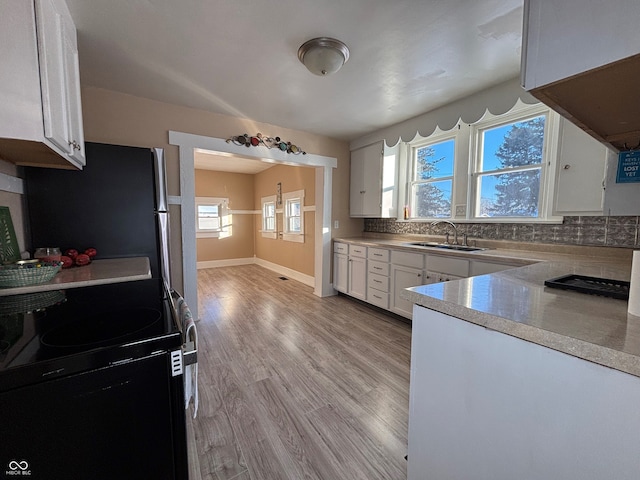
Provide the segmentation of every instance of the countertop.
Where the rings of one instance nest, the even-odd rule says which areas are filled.
[[[426,253],[488,260],[493,259],[515,264],[522,261],[522,266],[491,274],[478,276],[455,281],[409,288],[401,295],[416,304],[506,334],[640,377],[640,318],[627,313],[627,301],[545,287],[543,281],[568,274],[577,274],[617,280],[630,280],[632,250],[598,247],[568,247],[544,245],[530,245],[531,251],[524,244],[496,243],[499,247],[470,253],[449,251],[443,252],[406,246],[407,239],[362,237],[335,240],[381,247],[409,248]]]
[[[149,261],[147,257],[130,257],[132,258],[99,259],[86,266],[63,269],[49,282],[25,287],[7,288],[0,289],[0,296],[4,296],[28,293],[32,293],[66,289],[95,285],[132,281],[146,279],[151,277]]]

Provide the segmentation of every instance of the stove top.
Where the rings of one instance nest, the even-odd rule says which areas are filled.
[[[67,374],[78,368],[86,368],[90,365],[95,368],[162,349],[177,348],[182,343],[180,334],[161,280],[153,278],[146,280],[77,288],[66,290],[0,297],[0,390],[22,384],[28,376],[33,376]],[[31,375],[25,373],[28,368],[33,371]]]

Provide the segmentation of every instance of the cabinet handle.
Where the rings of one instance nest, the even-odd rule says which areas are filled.
[[[381,297],[380,297],[374,294],[373,297],[380,300],[383,298]]]
[[[563,167],[564,170],[567,170],[571,168],[571,165],[567,164],[566,163]]]
[[[421,274],[417,274],[417,277],[421,277]]]
[[[69,146],[70,146],[74,149],[72,150],[80,150],[81,148],[80,144],[76,141],[75,140],[68,142]]]

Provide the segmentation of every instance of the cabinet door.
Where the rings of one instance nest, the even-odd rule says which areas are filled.
[[[422,270],[392,265],[391,290],[392,288],[391,304],[390,310],[398,314],[408,318],[412,318],[413,303],[400,297],[401,292],[406,288],[423,284],[423,274]]]
[[[348,294],[354,297],[362,300],[366,300],[366,282],[367,274],[366,259],[357,257],[349,257]]]
[[[382,181],[382,167],[383,149],[382,142],[376,143],[351,152],[351,171],[350,194],[350,215],[353,217],[381,217]]]
[[[604,188],[603,184],[608,150],[605,146],[568,121],[563,119],[559,151],[557,163],[557,177],[555,189],[555,196],[554,213],[561,214],[602,214]]]
[[[83,166],[85,162],[77,45],[75,34],[75,28],[60,11],[63,6],[54,0],[37,0],[36,5],[37,37],[40,68],[44,131],[44,137],[60,150],[68,155],[67,159],[77,166]]]
[[[44,136],[64,152],[69,152],[69,126],[67,116],[67,106],[65,72],[65,44],[63,30],[63,20],[52,0],[38,0],[36,4],[37,34],[44,121]]]
[[[65,68],[67,83],[67,105],[69,132],[70,152],[70,156],[78,165],[86,165],[81,100],[81,94],[79,74],[79,66],[77,46],[75,39],[75,31],[71,31],[67,28],[64,36],[65,46]]]
[[[344,254],[334,253],[333,272],[333,288],[338,291],[344,293],[348,293],[348,286],[347,282],[348,278],[348,256]]]

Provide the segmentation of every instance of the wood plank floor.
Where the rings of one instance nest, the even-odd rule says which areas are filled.
[[[255,265],[200,270],[198,274],[200,319],[197,325],[200,345],[198,354],[200,407],[197,418],[188,422],[191,480],[257,480],[304,479],[335,480],[340,479],[385,480],[406,479],[406,462],[411,328],[407,323],[369,308],[343,296],[320,298],[313,295],[311,288],[293,280],[281,280],[276,273]]]

